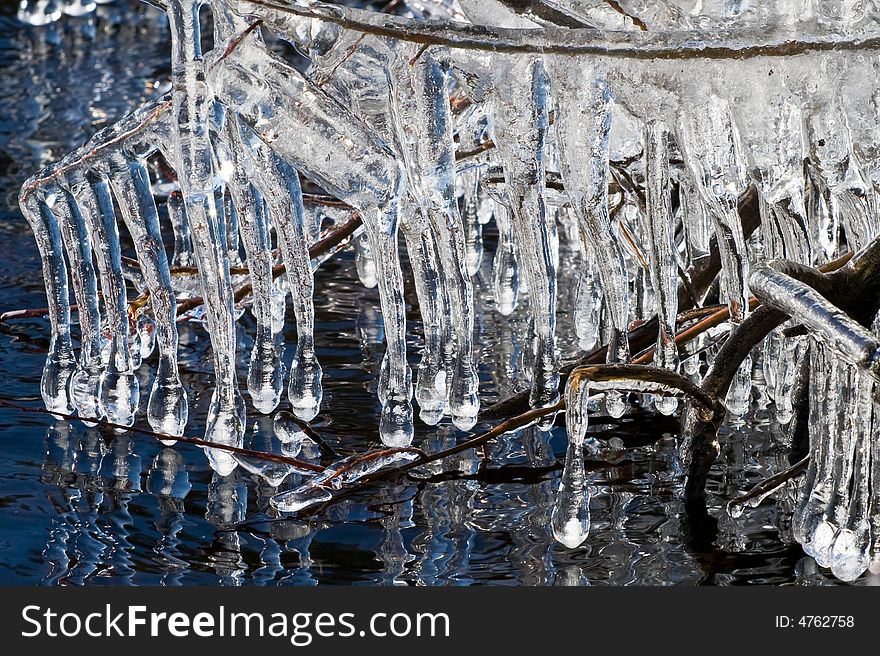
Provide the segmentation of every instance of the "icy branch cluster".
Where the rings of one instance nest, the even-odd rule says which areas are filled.
[[[492,266],[495,310],[507,317],[526,299],[532,334],[530,404],[550,407],[560,402],[557,333],[559,241],[570,238],[583,255],[573,313],[582,348],[607,343],[610,364],[631,359],[627,333],[631,320],[657,316],[656,366],[699,376],[699,356],[681,363],[674,337],[682,282],[717,250],[722,264],[719,285],[698,295],[714,295],[729,306],[733,330],[748,316],[750,265],[776,256],[813,266],[876,238],[880,150],[880,107],[876,98],[878,9],[874,2],[791,0],[756,2],[721,0],[503,2],[499,0],[408,0],[400,17],[300,0],[154,0],[168,15],[172,39],[173,92],[146,105],[25,183],[19,201],[41,249],[53,337],[40,388],[48,409],[131,424],[140,392],[134,370],[156,347],[159,367],[149,396],[148,419],[155,430],[179,436],[187,425],[188,403],[177,368],[178,303],[199,295],[212,342],[216,385],[205,436],[216,444],[241,445],[246,410],[235,372],[238,267],[246,266],[257,329],[246,378],[251,404],[258,413],[271,413],[281,400],[284,375],[279,354],[286,294],[296,317],[297,344],[286,393],[297,417],[308,422],[320,411],[322,370],[315,356],[312,246],[330,210],[304,203],[300,177],[313,182],[364,223],[354,238],[361,281],[379,288],[387,346],[378,384],[382,443],[399,448],[413,441],[413,394],[423,421],[434,426],[446,415],[463,431],[474,426],[479,410],[473,277],[483,260],[482,230],[492,220],[499,236]],[[589,531],[589,489],[584,480],[583,445],[589,394],[575,389],[568,398],[571,441],[553,526],[564,545],[579,545]],[[791,388],[807,339],[784,339],[777,330],[766,345],[762,369],[782,423],[791,419]],[[414,383],[407,360],[403,275],[397,241],[403,233],[424,326],[423,354]],[[747,239],[738,214],[739,201],[751,186],[757,190],[762,221],[758,233]],[[730,411],[742,415],[749,404],[751,364],[746,361],[726,400]],[[292,44],[311,64],[302,72],[274,53],[263,29]],[[203,54],[198,12],[209,6],[215,47]],[[606,387],[604,408],[617,418],[627,410],[624,394]],[[164,201],[174,232],[174,254],[165,253],[159,209]],[[70,285],[77,304],[82,345],[77,357],[71,336]],[[237,463],[226,451],[207,449],[213,468],[228,473]],[[817,453],[813,480],[845,485]],[[851,439],[840,447],[863,472],[870,460]],[[283,507],[326,496],[319,480]],[[127,232],[136,248],[136,265],[121,255],[120,231]],[[661,393],[653,399],[659,412],[674,413],[678,400]],[[198,285],[172,268],[198,268]],[[132,304],[127,279],[142,294]],[[868,503],[854,485],[853,503]]]

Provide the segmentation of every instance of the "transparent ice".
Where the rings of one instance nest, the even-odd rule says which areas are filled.
[[[181,382],[178,362],[180,305],[200,297],[181,317],[204,321],[211,341],[215,384],[204,438],[219,446],[298,451],[305,438],[295,422],[310,422],[322,412],[323,386],[314,333],[314,271],[325,256],[310,256],[324,225],[361,221],[351,240],[363,286],[378,288],[385,353],[378,373],[379,439],[386,447],[409,447],[415,431],[413,396],[422,422],[434,426],[448,417],[457,430],[470,431],[478,421],[481,352],[474,333],[486,310],[475,298],[474,279],[490,268],[493,322],[524,326],[510,342],[511,391],[527,388],[531,407],[554,407],[560,400],[560,315],[571,313],[574,338],[584,351],[606,343],[608,363],[626,363],[633,357],[627,335],[632,323],[658,317],[653,365],[695,377],[714,354],[704,335],[682,364],[676,340],[682,272],[705,263],[714,244],[721,261],[720,282],[691,304],[726,303],[731,319],[721,330],[734,335],[749,313],[750,284],[771,304],[797,315],[810,337],[773,331],[757,358],[779,423],[792,422],[795,381],[805,357],[811,369],[811,460],[795,515],[795,535],[808,552],[847,581],[880,561],[873,397],[879,339],[820,297],[764,264],[776,257],[814,266],[877,239],[880,132],[871,81],[878,75],[875,57],[849,46],[879,32],[873,3],[805,0],[767,3],[620,0],[617,4],[555,0],[553,14],[499,0],[410,0],[391,21],[404,33],[430,29],[434,42],[377,35],[378,13],[303,0],[288,4],[244,0],[150,0],[167,13],[172,41],[172,92],[142,106],[24,183],[19,198],[42,258],[52,338],[39,389],[48,410],[132,425],[141,396],[148,399],[146,418],[153,430],[173,437],[185,433],[191,400]],[[555,537],[567,547],[579,546],[589,536],[590,491],[583,464],[590,385],[566,390],[569,445],[551,524]],[[330,498],[330,490],[408,456],[399,450],[385,458],[337,464],[272,498],[276,509],[292,513]],[[254,462],[223,448],[205,448],[222,487],[239,464],[278,487],[296,468]],[[18,17],[35,25],[94,10],[86,0],[23,0]],[[424,336],[414,377],[408,363],[405,273],[412,275]],[[753,361],[745,359],[724,401],[731,415],[743,415],[751,404]],[[235,371],[244,295],[256,326],[245,372]],[[747,238],[738,213],[750,188],[757,192],[762,227]],[[680,404],[667,389],[626,387],[670,415]],[[620,418],[631,398],[613,385],[601,386],[606,413]],[[136,371],[155,350],[158,363],[151,389],[142,389]],[[273,47],[275,37],[289,42],[309,63],[297,68]],[[209,10],[215,46],[203,53],[199,13]],[[288,299],[295,319],[296,344],[281,343]],[[297,420],[266,420],[285,399]],[[559,258],[562,241],[578,256],[573,274]],[[721,54],[709,58],[693,46],[697,36]],[[483,247],[489,227],[499,234],[494,254]],[[122,255],[130,237],[137,265]],[[555,419],[547,414],[537,428],[550,429]],[[401,243],[410,269],[402,270]],[[285,372],[284,347],[293,357]]]

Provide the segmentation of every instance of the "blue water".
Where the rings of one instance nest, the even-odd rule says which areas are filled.
[[[727,431],[723,457],[713,476],[710,513],[719,520],[708,536],[685,521],[674,464],[674,424],[636,417],[594,429],[602,438],[617,437],[634,448],[593,454],[587,464],[595,487],[592,535],[583,547],[570,551],[554,543],[547,528],[565,447],[564,428],[548,434],[529,429],[508,435],[489,447],[489,466],[481,471],[478,453],[462,453],[429,480],[412,477],[376,483],[306,517],[277,517],[267,505],[274,488],[241,468],[225,479],[212,474],[200,449],[182,444],[169,449],[140,434],[113,436],[83,425],[0,407],[0,584],[69,585],[342,584],[507,585],[832,583],[778,528],[786,522],[771,501],[734,522],[722,512],[725,499],[786,465],[766,413],[758,408],[745,429]],[[14,19],[14,3],[0,4],[0,311],[46,306],[36,248],[14,199],[24,178],[83,143],[89,135],[133,109],[167,83],[168,42],[164,21],[154,9],[126,0],[99,8],[98,18],[67,19],[50,28],[26,28]],[[316,277],[317,345],[325,374],[325,404],[313,427],[339,455],[362,452],[376,444],[375,378],[383,348],[377,295],[359,286],[350,252],[323,264]],[[39,409],[38,383],[49,336],[47,320],[33,319],[0,325],[0,396]],[[509,365],[522,351],[522,336],[495,317],[483,316],[479,324],[485,404],[514,388]],[[194,406],[188,431],[197,437],[212,388],[206,335],[199,326],[181,327],[181,364]],[[449,427],[431,429],[419,424],[416,443],[434,450],[463,437]],[[418,314],[412,311],[410,351],[416,357],[419,342]],[[247,345],[249,323],[243,320],[240,340]],[[138,372],[148,384],[152,360]],[[303,455],[320,460],[320,452],[313,448]],[[484,270],[477,285],[486,295]],[[265,429],[272,419],[253,419]]]

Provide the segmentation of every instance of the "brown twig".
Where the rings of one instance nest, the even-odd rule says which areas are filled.
[[[544,416],[558,412],[564,408],[564,402],[560,401],[555,405],[542,408],[533,409],[500,423],[488,431],[454,446],[440,451],[424,455],[417,459],[397,467],[385,469],[363,477],[357,483],[321,506],[304,510],[301,514],[310,515],[316,514],[340,499],[369,484],[380,480],[399,476],[413,469],[483,445],[496,437],[529,425],[533,423]]]
[[[754,499],[764,497],[774,490],[780,487],[789,480],[796,477],[805,471],[809,464],[810,456],[806,456],[794,465],[783,471],[773,475],[765,479],[756,485],[747,492],[730,500],[727,507],[742,506]]]
[[[45,308],[31,308],[7,311],[0,314],[0,323],[6,322],[14,320],[34,318],[41,318],[49,314],[49,308],[43,307]],[[69,307],[71,312],[75,312],[78,310],[78,306],[72,303]]]
[[[646,31],[649,29],[642,19],[628,12],[615,0],[604,0],[609,7],[626,18],[630,19],[632,23],[642,31]]]
[[[346,240],[363,224],[359,215],[353,214],[350,219],[323,238],[315,242],[309,249],[309,256],[313,259],[325,253]],[[181,301],[177,306],[177,313],[178,317],[204,304],[204,299],[200,296],[196,296]],[[240,302],[252,292],[252,283],[245,283],[235,291],[234,298],[235,302]],[[273,280],[285,273],[286,269],[283,263],[275,265],[272,269]]]
[[[656,384],[662,393],[664,388],[671,388],[688,397],[702,408],[701,421],[717,421],[727,411],[719,399],[708,394],[698,386],[677,372],[641,364],[606,364],[576,367],[570,375],[567,386],[580,386],[585,382],[614,383],[616,390],[642,392],[647,391],[638,386],[629,386],[628,381]]]

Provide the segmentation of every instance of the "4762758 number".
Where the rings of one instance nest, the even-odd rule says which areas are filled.
[[[777,615],[775,624],[776,628],[854,628],[854,616],[844,615],[804,615],[796,617]]]

